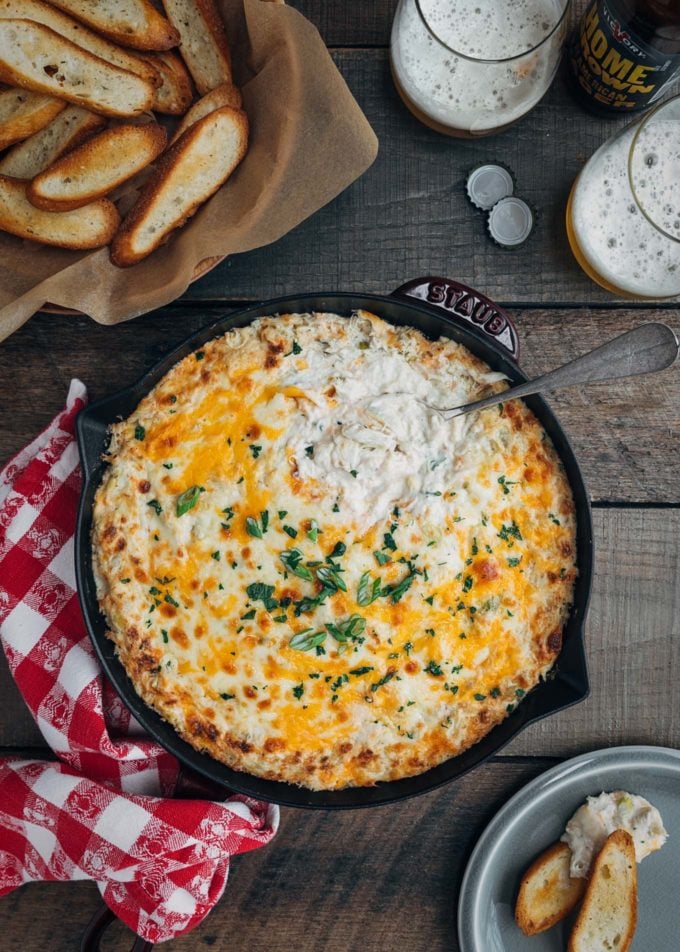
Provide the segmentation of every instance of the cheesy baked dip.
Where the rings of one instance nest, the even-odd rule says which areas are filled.
[[[121,660],[139,694],[196,748],[239,770],[320,790],[373,784],[420,773],[471,746],[502,720],[550,669],[560,650],[576,574],[574,502],[563,470],[546,432],[521,401],[447,421],[426,406],[455,406],[503,388],[503,378],[448,338],[433,343],[414,329],[394,326],[361,311],[350,318],[318,313],[265,317],[219,337],[176,364],[127,419],[113,426],[106,473],[95,498],[93,539],[94,569],[101,606]]]

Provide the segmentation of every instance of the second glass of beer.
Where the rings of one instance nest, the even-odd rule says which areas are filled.
[[[550,86],[558,65],[568,25],[569,0],[400,0],[394,19],[391,42],[391,65],[396,88],[407,106],[420,120],[436,130],[452,136],[470,138],[495,133],[513,124],[535,106]]]

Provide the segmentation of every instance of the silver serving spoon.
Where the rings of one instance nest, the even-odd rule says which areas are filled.
[[[480,400],[453,408],[428,407],[437,412],[445,419],[449,419],[536,393],[601,381],[661,371],[674,363],[680,346],[677,337],[671,328],[661,322],[650,322],[626,333],[542,376]]]

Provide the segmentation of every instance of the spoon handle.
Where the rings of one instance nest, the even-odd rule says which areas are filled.
[[[478,401],[441,412],[449,419],[469,412],[486,408],[514,399],[545,391],[552,391],[562,388],[588,384],[597,381],[621,378],[655,372],[665,369],[675,361],[680,343],[671,328],[661,322],[649,322],[620,336],[542,376]]]

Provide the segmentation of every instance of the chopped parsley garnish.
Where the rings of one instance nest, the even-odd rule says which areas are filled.
[[[418,574],[423,574],[414,568],[413,563],[408,562],[409,573],[399,582],[395,584],[390,584],[384,587],[381,591],[381,596],[390,598],[392,602],[396,604],[409,589]]]
[[[134,437],[139,441],[144,441],[146,433],[144,426],[138,423],[137,423],[134,430]]]
[[[290,356],[291,354],[298,355],[302,352],[302,348],[296,340],[293,341],[292,349],[287,353],[283,356]]]
[[[309,581],[313,581],[313,577],[312,573],[308,568],[301,564],[302,558],[302,554],[299,549],[294,548],[281,553],[279,557],[286,569],[296,576]]]
[[[240,616],[241,620],[251,620],[255,618],[256,614],[256,609],[254,608],[243,614],[245,615]]]
[[[283,520],[287,514],[287,510],[279,510],[278,513],[278,519]]]
[[[474,537],[473,540],[471,550],[472,557],[477,555],[479,550],[476,537]]]
[[[195,358],[198,362],[199,361],[203,360],[205,356],[205,352],[201,350],[195,353]]]
[[[153,595],[160,595],[162,591],[155,586],[151,586],[149,590],[149,593]]]
[[[173,469],[174,464],[172,462],[168,462],[162,464],[165,469],[169,470]]]
[[[215,560],[216,561],[220,561],[221,558],[221,554],[219,550],[215,550],[215,551],[211,553],[211,558]]]
[[[176,505],[176,516],[180,517],[193,508],[197,503],[203,489],[195,484],[189,488],[178,497]]]
[[[378,578],[371,580],[370,573],[366,572],[361,576],[358,586],[356,599],[358,604],[363,607],[368,606],[380,596],[381,592],[381,580]]]
[[[169,604],[176,608],[180,607],[179,603],[167,592],[164,597],[164,601]]]
[[[434,676],[440,676],[444,673],[440,665],[433,660],[431,660],[423,670],[428,673]]]
[[[473,585],[473,580],[472,576],[468,575],[465,578],[463,585],[463,592],[469,592]]]
[[[516,481],[511,481],[507,480],[505,476],[501,475],[497,481],[502,487],[504,495],[508,495],[510,492],[510,486],[516,485]]]
[[[480,693],[476,693],[473,695],[474,699],[478,701],[482,701],[486,699],[486,695]]]
[[[316,542],[318,538],[319,529],[318,524],[315,520],[311,520],[310,528],[307,532],[307,536],[312,542]]]
[[[274,590],[274,586],[259,582],[247,585],[246,590],[249,600],[254,601],[262,601],[268,612],[278,607],[279,603],[277,599],[273,598]]]
[[[234,508],[227,506],[222,511],[228,521],[234,517]]]
[[[382,566],[386,564],[391,561],[391,557],[387,554],[381,551],[374,551],[373,554],[378,564]]]
[[[301,683],[292,688],[292,692],[296,699],[300,700],[304,692],[304,685]]]
[[[358,471],[354,469],[353,469],[349,471],[351,472],[350,473],[354,479],[355,478],[356,478],[358,474]]]
[[[327,633],[324,631],[313,632],[312,627],[301,631],[294,635],[289,642],[289,647],[299,651],[307,651],[317,647],[323,644],[327,637]]]
[[[434,601],[434,595],[426,597],[423,600],[432,606]]]
[[[340,557],[345,554],[347,546],[341,541],[338,541],[330,554],[329,558],[333,558]]]
[[[257,520],[251,516],[247,516],[245,520],[245,527],[248,534],[254,537],[258,538],[262,538],[262,531]]]
[[[161,514],[163,510],[161,505],[157,499],[154,499],[147,502],[147,505],[155,511],[157,515]]]
[[[163,629],[161,629],[161,633],[164,644],[168,644],[169,640],[168,634],[167,630]]]
[[[490,692],[490,696],[493,698],[497,698],[499,697],[501,693],[500,688],[496,687],[494,687]]]
[[[497,536],[507,543],[509,547],[513,547],[514,541],[512,540],[522,540],[522,536],[519,528],[513,519],[510,525],[503,525]]]
[[[261,445],[254,444],[250,444],[249,447],[250,450],[254,459],[258,459],[258,458],[261,453],[262,449]]]
[[[516,567],[521,561],[521,557],[512,557],[507,559],[508,566],[511,567]]]
[[[350,669],[349,673],[350,675],[359,676],[370,672],[375,669],[371,666],[362,666],[354,669]]]
[[[396,671],[389,671],[385,676],[375,683],[371,684],[370,688],[371,692],[375,692],[382,686],[388,683],[396,675]]]
[[[314,446],[312,445],[308,445],[310,446],[305,447],[305,455],[309,458],[313,458],[314,456]]]
[[[549,516],[550,520],[556,525],[561,525],[561,523],[559,519],[551,512],[550,511]]]
[[[296,529],[288,525],[283,525],[283,531],[293,539],[297,537],[298,533]]]
[[[391,532],[386,532],[383,537],[384,542],[383,547],[393,551],[397,551],[397,546],[393,536]]]
[[[127,584],[132,580],[128,577],[124,578],[121,578],[120,581],[123,584]]]
[[[518,688],[515,691],[515,693],[516,697],[521,698],[525,696],[526,692],[524,689]]]
[[[224,700],[230,700],[235,698],[235,694],[225,693],[220,693],[220,697]]]

